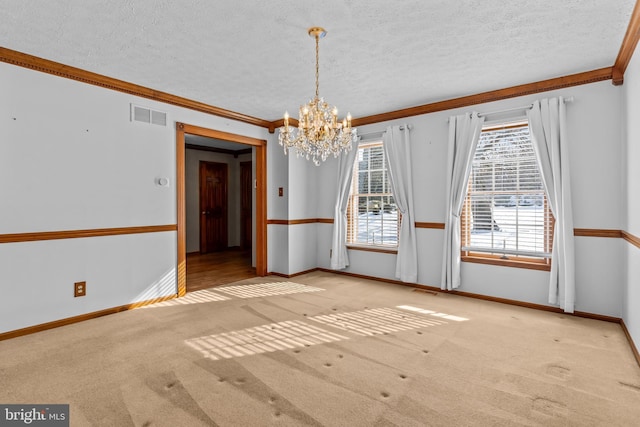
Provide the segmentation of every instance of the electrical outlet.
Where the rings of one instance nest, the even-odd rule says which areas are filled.
[[[74,285],[74,297],[81,297],[86,295],[86,282],[82,281],[84,282],[75,282]]]

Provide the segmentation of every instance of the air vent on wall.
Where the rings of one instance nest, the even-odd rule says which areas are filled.
[[[162,112],[139,106],[131,104],[131,121],[135,121],[159,125],[166,126],[167,120],[167,113]]]

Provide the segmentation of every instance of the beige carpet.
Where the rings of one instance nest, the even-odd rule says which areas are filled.
[[[511,425],[534,426],[640,426],[640,372],[619,325],[443,294],[420,293],[406,287],[317,272],[287,280],[273,277],[251,279],[228,286],[195,292],[181,299],[10,340],[0,342],[0,403],[69,403],[71,426],[190,426],[209,425],[232,426],[422,426]]]

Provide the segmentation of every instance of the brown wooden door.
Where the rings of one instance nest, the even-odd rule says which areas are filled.
[[[252,169],[252,162],[240,162],[240,205],[241,213],[240,217],[241,225],[241,248],[244,250],[250,250],[252,247]]]
[[[228,171],[227,164],[200,161],[200,249],[201,253],[205,253],[224,250],[228,248],[228,201],[227,197],[228,185]]]

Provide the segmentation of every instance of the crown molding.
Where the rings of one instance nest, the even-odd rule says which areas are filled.
[[[614,67],[607,67],[599,69],[541,81],[476,94],[407,108],[379,114],[352,119],[352,127],[360,126],[431,113],[501,100],[575,86],[614,79]],[[274,133],[275,129],[283,125],[283,118],[270,123],[269,132]]]
[[[269,133],[274,133],[276,129],[281,127],[284,126],[284,119],[282,118],[271,122],[270,121],[270,125],[268,127]],[[299,123],[298,119],[293,118],[289,118],[289,125],[293,127],[298,127]]]
[[[635,5],[624,37],[617,57],[613,67],[613,85],[622,85],[624,80],[624,74],[629,63],[632,57],[640,37],[640,1],[637,1]]]
[[[156,90],[113,78],[56,62],[6,48],[0,46],[0,61],[14,65],[38,71],[125,93],[197,111],[270,129],[271,122],[189,99]]]
[[[613,67],[599,69],[570,75],[496,90],[427,104],[359,118],[352,119],[352,127],[376,123],[458,108],[527,95],[612,79]]]
[[[606,80],[620,81],[640,35],[640,11],[637,3],[618,58],[615,66],[496,90],[407,108],[353,119],[352,122],[354,127],[468,106],[542,92]],[[283,119],[270,121],[250,116],[127,82],[2,47],[0,47],[0,61],[22,67],[145,98],[201,112],[266,128],[273,134],[276,128],[283,126]],[[298,122],[294,119],[289,120],[294,127]]]

